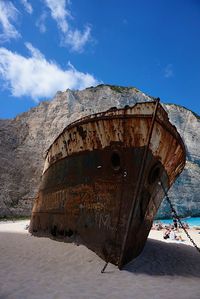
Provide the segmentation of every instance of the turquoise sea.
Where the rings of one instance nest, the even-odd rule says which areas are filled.
[[[181,221],[188,224],[190,227],[195,226],[199,226],[200,228],[200,217],[188,217],[186,218],[181,218]],[[155,223],[159,221],[165,224],[173,224],[173,220],[171,219],[164,219],[160,220],[156,220]]]

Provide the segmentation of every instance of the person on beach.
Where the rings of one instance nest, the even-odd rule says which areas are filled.
[[[164,240],[165,239],[168,239],[170,236],[171,229],[170,228],[166,228],[166,230],[163,235]]]
[[[169,236],[170,240],[177,240],[177,237],[173,228],[170,232]]]
[[[175,219],[175,215],[173,215],[173,224],[176,230],[178,230],[178,222],[176,218]]]
[[[162,230],[163,228],[163,226],[161,222],[160,221],[155,223],[154,223],[152,227],[152,229],[158,230]]]
[[[158,230],[162,230],[163,228],[163,226],[161,222],[159,221],[156,225],[156,229]]]
[[[183,241],[184,241],[181,235],[178,236],[177,234],[176,236],[175,229],[173,229],[170,231],[169,238],[170,240]]]
[[[184,228],[189,229],[190,228],[188,224],[189,223],[184,222],[186,223],[183,223]]]

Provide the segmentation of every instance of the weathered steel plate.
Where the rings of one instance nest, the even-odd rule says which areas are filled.
[[[111,109],[105,112],[86,117],[68,126],[57,138],[47,152],[41,185],[33,208],[30,231],[35,234],[51,234],[66,240],[70,237],[76,239],[77,237],[85,244],[104,259],[121,267],[139,254],[143,248],[156,213],[163,198],[163,193],[158,182],[160,179],[168,190],[185,165],[185,148],[181,138],[176,129],[169,121],[167,114],[160,104],[153,102],[136,104],[135,106],[122,109]]]

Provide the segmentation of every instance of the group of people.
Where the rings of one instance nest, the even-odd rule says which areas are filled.
[[[175,240],[184,241],[179,233],[179,230],[181,227],[182,226],[178,225],[178,222],[174,215],[173,218],[173,224],[167,225],[162,224],[164,223],[159,222],[155,223],[153,227],[153,228],[157,230],[161,230],[165,229],[163,233],[163,237],[164,239]],[[183,224],[185,228],[189,228],[188,224],[186,223],[181,223]]]
[[[178,231],[174,228],[169,228],[169,227],[164,231],[163,238],[166,239],[175,240],[184,241],[182,238],[182,236],[177,234],[176,232]]]

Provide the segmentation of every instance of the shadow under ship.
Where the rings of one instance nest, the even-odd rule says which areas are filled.
[[[157,101],[138,103],[132,107],[126,106],[122,109],[112,108],[107,111],[85,117],[68,125],[56,139],[47,151],[44,169],[38,194],[33,207],[30,228],[30,232],[35,235],[53,235],[64,240],[71,236],[79,236],[82,243],[92,250],[107,262],[117,265],[120,269],[127,263],[140,254],[143,249],[157,211],[164,196],[162,186],[167,191],[182,171],[185,164],[185,146],[177,130],[169,121],[167,113],[157,99]]]

